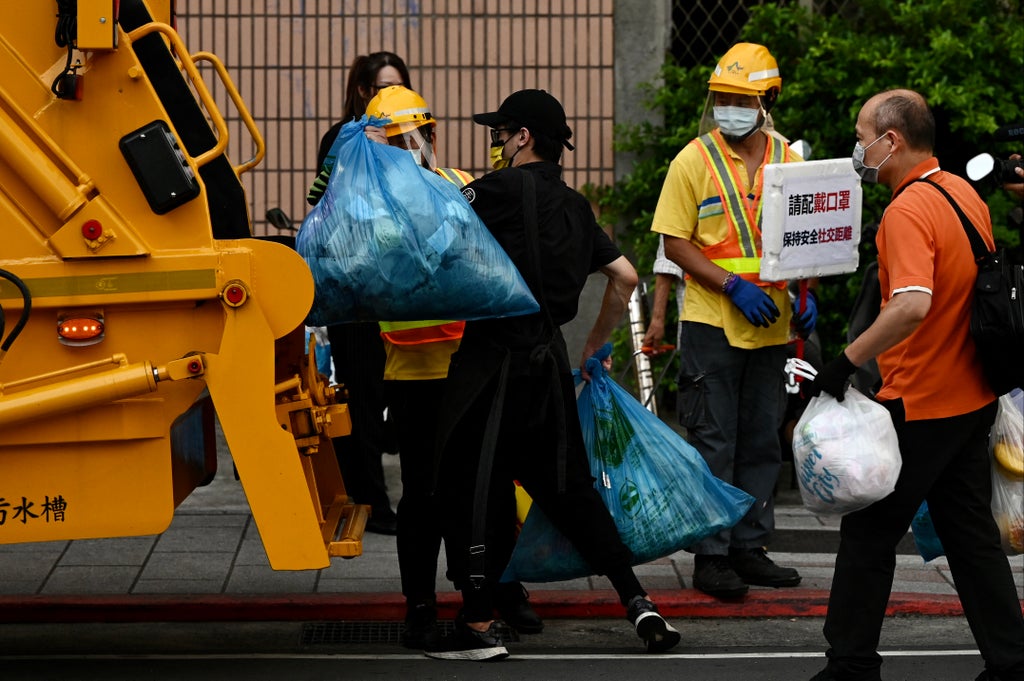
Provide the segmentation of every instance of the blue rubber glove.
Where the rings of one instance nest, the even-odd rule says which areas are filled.
[[[753,325],[766,328],[772,323],[778,319],[780,313],[772,299],[756,285],[734,275],[725,286],[724,291],[731,301],[744,315],[749,322]]]
[[[796,302],[796,316],[794,320],[794,325],[797,331],[801,336],[806,337],[810,335],[814,330],[818,315],[816,297],[811,291],[807,291],[806,298],[806,306],[804,310],[799,310],[799,304],[800,300],[798,295]]]

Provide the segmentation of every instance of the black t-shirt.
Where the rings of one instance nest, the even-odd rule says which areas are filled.
[[[577,314],[579,297],[589,275],[620,257],[621,253],[597,223],[589,203],[582,195],[568,187],[561,179],[561,166],[552,162],[538,162],[492,172],[469,184],[462,190],[472,207],[512,260],[541,304],[546,304],[554,325],[560,326],[572,320]],[[523,172],[530,172],[535,181],[541,274],[543,281],[543,297],[532,265],[526,240],[523,207]],[[543,322],[544,316],[543,312],[524,318],[509,318],[480,322],[486,326],[501,325],[507,333],[512,326],[522,331]]]

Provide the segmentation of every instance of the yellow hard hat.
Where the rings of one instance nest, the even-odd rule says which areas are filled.
[[[385,126],[386,135],[390,136],[405,133],[428,124],[435,125],[436,121],[432,116],[425,100],[417,93],[403,86],[397,85],[383,88],[368,102],[365,114],[372,116],[391,119],[391,123]]]
[[[711,91],[748,95],[765,96],[772,92],[775,97],[781,92],[782,81],[776,60],[764,46],[751,43],[738,43],[728,50],[716,66],[714,71],[708,82]]]

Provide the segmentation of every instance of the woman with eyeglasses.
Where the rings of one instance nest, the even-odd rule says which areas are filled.
[[[375,96],[379,90],[389,86],[399,85],[412,89],[408,68],[402,58],[392,52],[381,51],[356,57],[350,69],[346,87],[345,99],[342,114],[339,121],[332,125],[321,140],[317,158],[316,169],[319,174],[323,168],[331,147],[344,123],[362,116],[365,112],[367,103]],[[308,195],[306,200],[312,205],[317,204],[328,179],[324,177],[324,185],[312,201]],[[311,188],[310,195],[314,194]]]

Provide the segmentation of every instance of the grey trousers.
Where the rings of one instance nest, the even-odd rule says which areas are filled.
[[[738,525],[703,540],[688,549],[700,555],[726,555],[729,548],[756,548],[767,544],[774,529],[774,508],[773,495],[781,464],[781,450],[778,433],[785,406],[785,377],[786,345],[779,345],[756,349],[742,349],[729,346],[722,328],[694,322],[683,322],[680,326],[680,368],[677,408],[680,424],[687,429],[687,439],[701,454],[716,477],[745,491],[756,501]]]

